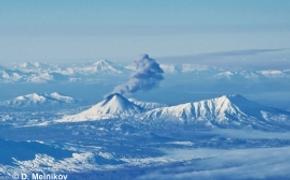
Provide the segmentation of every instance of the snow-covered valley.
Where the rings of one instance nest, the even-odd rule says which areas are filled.
[[[50,174],[54,173],[65,174],[72,179],[77,179],[85,177],[89,179],[116,179],[121,176],[125,179],[186,179],[190,178],[207,179],[235,178],[239,179],[276,178],[289,178],[290,174],[287,170],[290,166],[288,162],[290,143],[289,123],[290,119],[289,112],[261,105],[251,101],[239,95],[225,95],[210,99],[171,106],[163,104],[144,102],[133,99],[129,99],[119,94],[113,94],[104,98],[104,100],[92,106],[76,109],[64,110],[59,114],[55,113],[61,111],[61,106],[58,106],[58,111],[52,110],[44,110],[31,114],[31,112],[13,110],[1,112],[1,120],[0,132],[2,152],[0,156],[0,174],[5,177],[14,177],[22,173],[29,174],[39,172],[43,174]],[[40,107],[45,105],[26,97],[26,107],[36,104]],[[14,103],[13,106],[20,106],[24,104]],[[263,172],[267,169],[267,173]]]
[[[21,128],[1,127],[1,138],[8,139],[1,146],[3,151],[14,153],[9,155],[1,153],[1,174],[10,177],[16,174],[25,173],[40,172],[44,174],[57,173],[67,174],[72,179],[77,179],[85,177],[89,179],[117,179],[121,176],[125,179],[185,179],[193,177],[200,179],[206,179],[211,178],[215,179],[226,178],[242,179],[273,178],[280,178],[284,179],[289,177],[289,162],[290,134],[286,132],[266,132],[254,130],[200,130],[182,127],[162,128],[156,128],[134,124],[128,121],[106,120],[108,121],[99,121],[54,125],[47,127],[31,127]],[[24,150],[26,155],[31,149],[35,150],[28,156],[21,158]],[[10,148],[17,149],[23,148],[12,152]],[[42,149],[36,148],[38,145]],[[32,149],[30,144],[34,145]]]

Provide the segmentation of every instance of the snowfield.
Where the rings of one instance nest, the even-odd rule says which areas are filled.
[[[250,179],[279,178],[286,179],[290,177],[289,171],[290,165],[288,159],[290,155],[290,133],[243,130],[236,131],[232,130],[197,130],[193,131],[188,129],[151,129],[115,121],[105,121],[85,122],[69,125],[56,125],[44,128],[40,127],[13,129],[1,129],[0,136],[17,140],[21,146],[29,150],[29,142],[22,142],[26,139],[39,139],[33,143],[35,147],[40,142],[48,142],[40,145],[44,148],[35,148],[29,157],[21,158],[22,151],[11,154],[9,159],[2,149],[0,168],[0,175],[13,178],[14,174],[40,172],[45,174],[58,173],[65,173],[70,177],[78,179],[85,176],[91,179],[117,179],[121,177],[128,179],[186,179],[190,178],[205,179]],[[18,145],[10,140],[9,147],[4,145],[4,151]],[[21,131],[21,135],[14,133]]]

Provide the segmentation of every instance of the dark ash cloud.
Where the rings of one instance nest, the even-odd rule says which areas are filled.
[[[158,86],[159,82],[164,79],[163,74],[164,73],[160,66],[156,61],[155,59],[149,57],[149,55],[145,54],[139,59],[135,61],[136,71],[128,80],[128,81],[123,84],[121,84],[116,87],[115,88],[113,92],[116,93],[125,94],[129,94],[134,93],[140,90],[148,90]]]

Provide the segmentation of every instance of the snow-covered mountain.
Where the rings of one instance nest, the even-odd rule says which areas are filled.
[[[124,69],[123,67],[110,61],[106,60],[98,60],[96,61],[91,63],[81,64],[77,64],[60,68],[59,69],[57,72],[58,73],[65,75],[71,76],[76,75],[83,75],[102,74],[118,74],[123,73]]]
[[[160,66],[163,70],[164,72],[169,74],[180,73],[198,73],[202,72],[211,71],[215,69],[216,68],[211,68],[205,65],[193,64],[187,64],[189,63],[183,64],[168,64],[162,63],[164,64],[160,64]]]
[[[97,73],[122,73],[122,68],[120,66],[116,65],[113,63],[107,60],[99,60],[95,62],[84,66],[82,67],[76,68],[76,71],[80,73],[90,73],[88,74]]]
[[[15,64],[14,64],[12,68],[13,70],[17,70],[28,73],[32,73],[49,72],[53,72],[57,70],[59,66],[45,63],[35,62],[23,62],[25,63]]]
[[[270,69],[271,70],[266,70],[258,71],[258,73],[265,77],[272,78],[277,78],[281,77],[280,78],[284,77],[289,76],[289,73],[287,69],[286,70]]]
[[[4,69],[0,69],[0,80],[2,80],[4,82],[15,82],[21,79],[22,77],[20,73],[11,71],[12,70],[8,70],[3,68]]]
[[[43,69],[39,68],[41,67],[35,68],[33,68],[29,66],[31,68],[19,68],[22,66],[16,66],[11,68],[7,67],[0,69],[0,82],[13,83],[18,82],[37,83],[44,83],[49,82],[55,80],[55,75],[57,75],[57,73],[55,73],[55,70],[51,70],[48,66],[43,67]]]
[[[210,67],[205,65],[195,64],[163,64],[159,65],[161,66],[165,73],[170,74],[182,73],[183,74],[194,74],[195,76],[200,75],[204,77],[208,76],[209,77],[219,79],[235,80],[240,79],[248,80],[249,79],[258,79],[262,80],[267,79],[273,79],[273,78],[277,79],[290,78],[290,70],[288,69],[275,69],[253,70],[247,70],[243,69],[235,70],[222,68],[214,67]]]
[[[6,101],[0,103],[0,105],[5,107],[7,108],[31,110],[38,109],[47,108],[51,109],[52,108],[56,108],[60,106],[70,105],[74,103],[75,103],[75,101],[73,97],[67,96],[62,95],[56,92],[52,92],[54,93],[46,94],[41,94],[33,93],[16,97],[10,100],[6,100]]]
[[[160,66],[164,72],[169,74],[174,73],[180,72],[179,71],[179,70],[177,66],[172,64],[160,64]]]
[[[74,115],[69,115],[64,117],[60,120],[56,120],[59,122],[75,122],[93,120],[109,119],[130,117],[140,113],[143,111],[143,108],[134,103],[135,102],[130,101],[126,98],[120,94],[116,93],[115,93],[108,96],[102,101],[98,103],[90,108],[84,111]]]
[[[90,63],[68,64],[51,64],[35,62],[29,62],[18,64],[11,66],[0,67],[0,82],[11,83],[19,82],[34,83],[43,83],[63,81],[73,82],[78,81],[88,81],[92,82],[98,75],[110,75],[129,74],[136,70],[133,65],[122,65],[106,60],[98,60]],[[220,80],[224,80],[224,79],[233,81],[240,80],[247,80],[251,79],[264,81],[268,79],[273,80],[288,80],[290,77],[290,69],[277,69],[243,70],[234,70],[198,64],[183,63],[179,64],[169,63],[161,63],[161,67],[167,75],[172,75],[181,74],[192,75],[195,79],[206,78]]]
[[[16,64],[10,67],[9,66],[5,67],[0,66],[0,81],[8,83],[16,82],[39,83],[53,82],[60,81],[69,81],[77,79],[81,79],[84,81],[90,79],[94,79],[93,75],[96,76],[100,74],[112,75],[116,74],[120,74],[128,71],[123,67],[110,61],[106,60],[99,60],[91,63],[64,65],[50,64],[35,62],[27,62],[19,64]]]
[[[288,126],[290,128],[290,113],[286,111],[264,106],[248,100],[240,95],[230,95],[228,96],[221,96],[216,98],[189,103],[174,106],[157,108],[149,111],[143,114],[141,118],[146,121],[157,122],[164,122],[162,123],[170,122],[186,124],[193,124],[211,127],[239,128],[246,127],[251,127],[261,129],[270,129]]]
[[[242,70],[238,71],[224,70],[217,71],[214,73],[214,77],[220,79],[236,80],[239,79],[258,79],[262,80],[267,79],[281,79],[285,78],[286,79],[290,78],[290,74],[288,70],[288,69],[281,70],[275,69],[266,69],[268,70],[250,71]]]
[[[251,101],[239,95],[226,95],[211,99],[177,105],[175,106],[167,106],[156,103],[148,103],[126,98],[119,94],[112,94],[100,102],[88,109],[77,114],[65,116],[56,122],[77,122],[94,120],[115,119],[113,118],[124,119],[130,119],[141,120],[141,122],[162,124],[164,125],[174,123],[196,126],[230,128],[251,128],[269,130],[273,130],[283,128],[290,128],[290,112],[285,111],[270,107],[267,107]]]
[[[79,64],[75,64],[67,66],[63,65],[54,65],[35,62],[34,63],[28,62],[13,66],[13,69],[28,73],[37,73],[41,72],[52,73],[57,73],[67,75],[72,75],[77,73],[80,74],[85,74],[106,73],[121,73],[122,71],[122,67],[111,62],[112,61],[104,60],[98,60],[96,61],[91,63]]]

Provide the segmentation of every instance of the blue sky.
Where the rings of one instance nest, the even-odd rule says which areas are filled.
[[[1,0],[0,5],[0,64],[12,61],[56,61],[60,60],[64,62],[70,61],[87,60],[97,58],[122,59],[130,59],[146,52],[155,56],[168,56],[243,49],[278,48],[290,48],[290,0],[220,0],[216,1],[204,0],[142,0],[125,0],[121,1],[99,0],[61,0],[40,1],[36,0]]]

